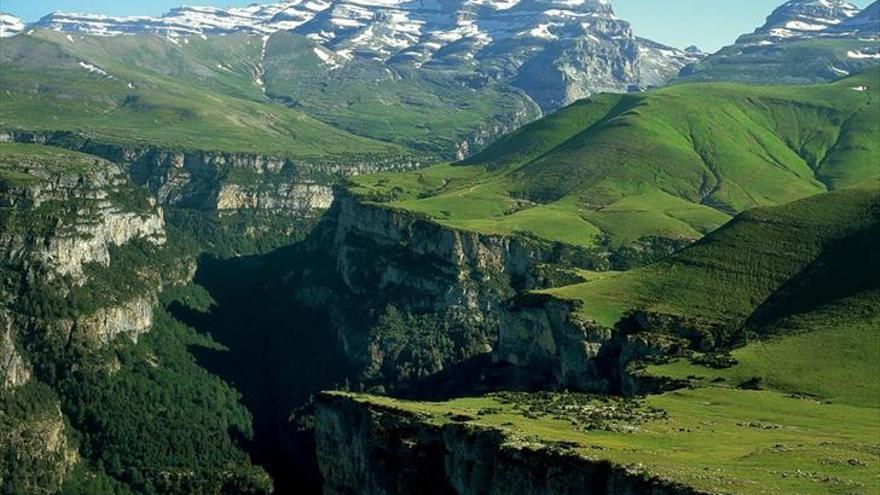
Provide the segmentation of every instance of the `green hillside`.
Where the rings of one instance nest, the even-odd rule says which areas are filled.
[[[206,37],[192,36],[172,39],[154,35],[104,37],[39,30],[4,40],[0,60],[0,90],[5,95],[0,104],[0,130],[76,130],[116,141],[150,143],[187,148],[284,153],[302,157],[400,155],[405,150],[424,161],[455,157],[461,144],[478,131],[496,128],[498,133],[539,116],[540,110],[520,91],[510,86],[467,82],[459,72],[442,70],[389,69],[384,63],[358,60],[337,68],[326,65],[317,54],[320,49],[308,38],[281,31],[267,38],[251,34]]]
[[[39,31],[29,36],[18,36],[3,41],[3,49],[0,53],[0,130],[45,131],[71,131],[83,133],[101,141],[200,150],[271,153],[306,159],[399,158],[410,153],[398,146],[356,136],[321,122],[301,112],[267,100],[254,80],[262,42],[259,37],[237,36],[202,38],[192,37],[175,44],[161,37],[149,36],[106,38]]]
[[[503,83],[489,84],[465,70],[433,69],[426,67],[390,66],[384,62],[368,60],[352,60],[340,67],[323,62],[316,53],[321,50],[316,43],[303,36],[285,32],[273,34],[267,43],[266,66],[266,87],[268,95],[333,125],[359,135],[412,147],[427,155],[451,158],[467,136],[482,128],[510,128],[512,116],[518,115],[521,123],[540,116],[540,109],[522,91]]]
[[[504,234],[526,231],[545,239],[589,246],[607,237],[616,246],[655,236],[693,240],[719,227],[737,213],[755,207],[781,204],[831,189],[848,186],[880,173],[880,108],[874,101],[880,81],[880,68],[859,75],[826,85],[797,87],[755,87],[730,84],[701,84],[681,85],[638,94],[602,95],[577,103],[509,135],[470,160],[405,174],[382,174],[354,179],[352,190],[366,199],[426,214],[437,222],[457,228]]]
[[[870,247],[880,239],[880,181],[870,180],[856,186],[804,199],[784,206],[752,210],[743,214],[695,244],[655,264],[627,272],[600,274],[588,282],[545,291],[560,298],[579,302],[578,315],[611,327],[629,310],[639,309],[721,323],[734,321],[742,323],[766,302],[754,318],[763,321],[771,318],[777,313],[791,313],[802,307],[816,307],[827,300],[872,283],[880,271],[880,258]]]

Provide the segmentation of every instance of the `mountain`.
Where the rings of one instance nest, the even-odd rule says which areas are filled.
[[[859,8],[847,2],[839,0],[792,0],[777,8],[767,19],[766,23],[755,31],[754,35],[778,38],[810,37],[818,33],[827,33],[828,29],[846,22],[859,14]]]
[[[880,34],[880,2],[874,2],[856,15],[844,20],[842,22],[828,28],[827,32],[842,35],[854,35],[877,38]]]
[[[270,98],[296,108],[333,125],[358,134],[415,148],[436,159],[463,158],[502,134],[559,107],[598,92],[623,92],[664,84],[686,65],[702,58],[700,53],[689,53],[636,37],[627,22],[616,17],[609,3],[598,0],[528,0],[509,2],[458,0],[449,3],[351,0],[319,1],[306,0],[227,9],[208,7],[179,7],[159,17],[112,17],[88,14],[53,13],[28,26],[28,30],[51,30],[73,35],[112,37],[121,35],[160,36],[170,44],[184,44],[224,35],[250,36],[263,41],[266,56],[254,61],[256,81]]]
[[[735,43],[682,70],[678,80],[703,81],[735,81],[758,83],[806,84],[833,80],[842,76],[856,73],[880,62],[880,2],[875,2],[862,11],[850,3],[840,0],[791,0],[773,11],[764,24],[752,33],[741,36]]]
[[[880,68],[830,84],[799,87],[759,87],[701,84],[677,85],[637,94],[602,95],[575,103],[508,136],[464,162],[395,175],[383,174],[353,179],[353,191],[365,199],[426,215],[436,222],[454,228],[505,236],[523,232],[547,240],[589,247],[638,245],[645,249],[659,238],[685,240],[699,238],[729,220],[733,214],[755,207],[783,203],[831,189],[847,186],[877,174],[878,113],[872,101],[880,84]]]
[[[25,27],[24,21],[12,15],[0,12],[0,38],[6,38],[11,37],[23,31]]]

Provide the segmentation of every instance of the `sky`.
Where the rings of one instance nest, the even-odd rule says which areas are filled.
[[[740,34],[750,32],[763,23],[768,14],[785,0],[610,0],[618,16],[631,22],[636,35],[681,48],[695,44],[705,51],[714,51],[733,42]],[[100,13],[110,15],[159,15],[173,7],[187,4],[225,6],[244,6],[256,0],[0,0],[0,11],[8,12],[29,21],[33,21],[54,10]],[[873,0],[849,0],[862,8],[866,6]]]

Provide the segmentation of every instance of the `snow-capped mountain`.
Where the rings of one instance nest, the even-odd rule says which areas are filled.
[[[753,33],[741,36],[734,46],[770,46],[782,43],[819,38],[830,39],[851,39],[863,41],[880,41],[880,0],[874,2],[863,10],[848,2],[841,0],[791,0],[774,10],[765,23]]]
[[[20,19],[12,15],[0,12],[0,38],[5,38],[13,36],[21,32],[25,29],[25,23]]]
[[[817,32],[822,32],[833,26],[838,25],[858,15],[860,10],[856,5],[840,0],[792,0],[778,7],[767,19],[766,23],[755,31],[755,35],[763,35],[773,38],[789,38],[814,36]]]
[[[255,4],[244,8],[178,7],[159,17],[112,17],[90,14],[52,13],[27,27],[104,36],[143,33],[159,34],[171,38],[246,33],[266,35],[282,30],[301,34],[316,43],[314,54],[330,68],[339,68],[354,60],[371,60],[391,64],[475,71],[494,80],[512,78],[546,111],[598,91],[625,91],[635,88],[661,84],[678,73],[684,65],[702,58],[700,53],[689,53],[635,37],[628,22],[617,18],[606,0],[291,0],[273,4]]]
[[[702,60],[708,55],[695,46],[691,46],[682,51],[644,38],[637,38],[641,63],[640,70],[643,82],[649,86],[659,86],[668,82],[670,73],[677,73],[684,67]]]
[[[829,28],[826,32],[839,36],[847,36],[865,38],[871,38],[875,40],[880,40],[880,0],[868,6],[857,15]]]
[[[861,71],[872,65],[880,62],[880,0],[876,1],[863,10],[843,0],[790,0],[773,11],[764,24],[752,33],[743,35],[733,44],[684,69],[680,77],[695,80],[728,80],[767,83],[807,84],[832,80]]]
[[[58,31],[108,36],[144,33],[161,34],[174,37],[191,35],[226,34],[241,32],[267,34],[280,30],[287,30],[295,28],[311,19],[319,12],[329,7],[330,3],[320,0],[296,0],[264,5],[256,4],[242,8],[231,8],[227,9],[203,6],[181,7],[173,9],[160,17],[138,16],[114,17],[96,14],[53,12],[29,26],[33,28],[46,28]]]

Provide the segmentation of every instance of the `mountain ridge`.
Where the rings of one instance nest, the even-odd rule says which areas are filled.
[[[616,17],[610,4],[603,0],[530,0],[503,2],[464,0],[449,3],[349,0],[295,0],[271,4],[256,4],[243,8],[177,7],[158,17],[142,16],[116,17],[90,14],[54,12],[26,26],[24,30],[48,29],[65,33],[104,36],[156,34],[177,42],[189,36],[207,36],[243,33],[265,36],[284,30],[305,36],[316,44],[313,57],[330,72],[358,60],[416,69],[427,67],[476,73],[486,80],[508,79],[528,93],[546,112],[598,91],[624,91],[663,84],[683,67],[700,59],[702,55],[634,37],[629,23]],[[533,86],[547,83],[566,88],[548,95]]]

